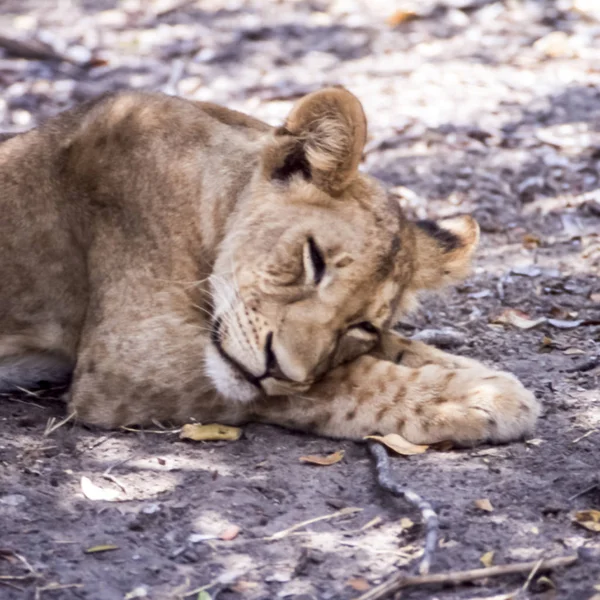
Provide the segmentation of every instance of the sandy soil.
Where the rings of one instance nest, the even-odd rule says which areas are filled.
[[[415,3],[415,11],[395,12],[386,1],[186,2],[4,0],[0,17],[0,31],[22,44],[0,52],[0,130],[23,130],[72,104],[108,90],[130,87],[175,91],[187,97],[220,102],[278,124],[297,97],[324,84],[343,83],[363,99],[372,127],[363,168],[382,179],[415,217],[437,217],[470,211],[480,220],[484,234],[473,278],[443,298],[427,300],[422,311],[401,325],[406,333],[447,326],[466,340],[457,351],[516,372],[543,402],[544,412],[534,439],[506,446],[435,452],[393,459],[394,476],[431,500],[441,517],[441,539],[432,570],[476,569],[487,552],[494,565],[578,553],[578,563],[542,579],[536,574],[519,598],[584,600],[600,593],[600,536],[572,522],[575,510],[600,508],[600,325],[600,16],[594,2],[538,2],[466,0]],[[170,431],[101,433],[68,423],[45,435],[49,419],[65,417],[57,389],[0,397],[0,599],[117,599],[352,599],[400,569],[409,573],[422,549],[423,531],[416,511],[379,490],[367,449],[361,444],[322,439],[260,425],[247,426],[240,441],[190,445]],[[422,587],[403,591],[404,599],[516,598],[526,575],[488,579],[454,588]],[[299,463],[300,455],[329,453],[344,448],[346,457],[334,466],[317,467]],[[527,330],[496,321],[509,308],[545,322]],[[81,477],[120,496],[117,502],[92,501],[82,494]],[[270,535],[321,515],[329,517],[271,541]],[[218,538],[233,525],[241,530],[231,542]],[[490,500],[493,512],[478,510],[474,500]],[[107,543],[115,548],[86,554],[87,550]]]

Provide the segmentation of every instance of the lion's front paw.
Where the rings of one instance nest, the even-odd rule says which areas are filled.
[[[414,418],[406,421],[404,435],[413,442],[422,443],[450,440],[460,444],[472,444],[478,442],[505,442],[520,439],[532,432],[540,411],[540,406],[534,395],[529,391],[513,376],[507,373],[475,368],[446,372],[442,387],[438,366],[430,366],[419,369],[422,386],[429,380],[435,392],[426,400],[413,405]]]

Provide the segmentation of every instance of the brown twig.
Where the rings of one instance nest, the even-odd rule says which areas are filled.
[[[541,561],[533,561],[460,571],[414,576],[395,575],[387,581],[373,588],[355,600],[381,600],[389,598],[399,590],[409,587],[424,585],[455,585],[489,577],[493,577],[530,572],[534,569],[538,572],[551,570],[558,567],[569,566],[577,561],[577,555],[573,555]]]

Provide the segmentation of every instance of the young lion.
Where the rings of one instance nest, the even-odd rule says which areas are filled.
[[[0,388],[4,390],[73,374],[68,403],[81,421],[106,427],[162,421],[263,421],[332,436],[356,438],[375,432],[397,432],[415,443],[505,441],[516,439],[531,431],[540,410],[534,396],[511,375],[398,336],[389,329],[414,304],[418,291],[439,288],[465,277],[478,239],[478,225],[468,216],[441,222],[410,223],[377,182],[357,170],[366,138],[366,121],[360,102],[344,88],[330,88],[308,95],[296,104],[283,127],[275,129],[255,119],[218,106],[149,93],[129,92],[111,95],[63,113],[43,126],[0,144],[0,274]]]

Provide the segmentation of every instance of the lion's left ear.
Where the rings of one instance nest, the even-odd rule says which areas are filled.
[[[418,221],[412,224],[415,240],[414,272],[411,287],[416,290],[437,289],[459,282],[467,276],[470,272],[472,256],[478,244],[480,231],[477,223],[471,216],[461,216],[436,222],[427,220]]]
[[[344,88],[327,88],[307,95],[294,106],[283,127],[276,130],[276,137],[282,137],[278,153],[270,175],[275,179],[287,179],[297,173],[310,180],[317,186],[333,196],[339,195],[356,176],[366,140],[366,118],[361,104],[355,96]]]

